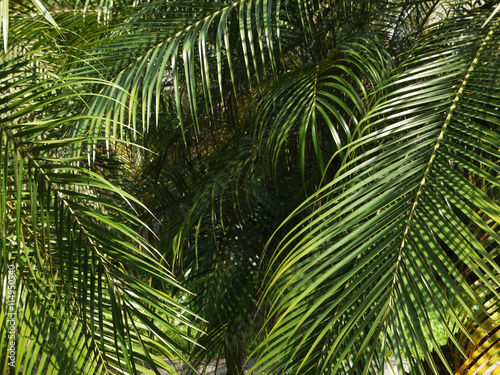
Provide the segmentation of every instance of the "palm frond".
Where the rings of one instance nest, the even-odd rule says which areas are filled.
[[[94,134],[75,134],[72,130],[76,122],[83,119],[79,112],[91,95],[81,89],[90,81],[52,74],[50,62],[54,56],[47,55],[49,61],[39,68],[44,74],[31,70],[33,59],[7,61],[3,65],[1,84],[6,95],[0,112],[0,179],[1,183],[0,218],[2,257],[0,264],[4,280],[13,280],[8,289],[6,282],[2,292],[2,322],[0,347],[4,353],[13,346],[13,359],[2,356],[0,366],[5,371],[12,369],[10,373],[23,373],[29,368],[38,373],[70,373],[74,370],[93,373],[135,373],[147,370],[144,364],[176,374],[175,368],[167,364],[164,359],[188,361],[184,351],[190,339],[186,334],[187,327],[197,330],[190,321],[193,315],[166,293],[182,288],[175,280],[162,257],[134,228],[145,228],[145,223],[138,218],[137,210],[147,210],[139,200],[105,178],[104,166],[92,164],[93,155],[108,150],[108,158],[123,151],[105,137]],[[122,141],[118,146],[135,147],[129,141]],[[154,282],[163,285],[161,289],[154,287]]]
[[[332,170],[342,163],[344,152],[333,162],[331,157],[356,138],[359,131],[359,121],[364,115],[367,102],[375,100],[374,96],[368,99],[370,92],[384,80],[384,74],[391,70],[391,60],[382,46],[374,41],[357,38],[346,42],[335,49],[320,63],[306,66],[283,75],[259,95],[258,114],[256,121],[260,125],[259,134],[261,146],[267,148],[266,160],[272,160],[275,172],[284,163],[283,155],[299,154],[298,163],[304,182],[306,170],[308,174],[307,179],[318,185],[325,174],[327,162]],[[312,178],[314,168],[305,166],[317,165],[316,179]],[[310,155],[315,155],[315,160],[309,161]]]
[[[190,115],[195,132],[199,133],[204,117],[209,119],[218,111],[228,111],[225,107],[218,107],[217,103],[224,104],[231,95],[238,97],[242,91],[246,94],[247,90],[260,85],[262,80],[270,78],[294,65],[299,55],[311,63],[323,58],[346,39],[364,31],[360,23],[347,26],[347,21],[365,17],[373,10],[368,7],[354,7],[346,3],[337,8],[328,2],[305,3],[301,2],[251,1],[197,3],[169,2],[157,2],[140,5],[136,8],[137,13],[112,28],[108,36],[94,46],[85,64],[72,70],[72,74],[110,79],[123,90],[103,92],[103,98],[112,97],[116,101],[95,100],[88,110],[97,116],[111,112],[113,117],[123,123],[131,122],[134,127],[141,123],[147,130],[152,119],[158,123],[161,97],[165,96],[175,102],[175,113],[170,114],[183,124],[186,115]],[[100,127],[102,123],[83,123],[82,127]],[[331,36],[331,42],[323,37],[325,33]],[[128,104],[128,110],[120,109],[122,104]]]
[[[497,251],[500,238],[495,228],[498,224],[498,155],[499,97],[497,92],[499,39],[496,22],[487,29],[481,28],[485,17],[474,14],[451,19],[428,34],[382,90],[386,93],[361,121],[364,136],[344,149],[351,156],[332,181],[309,199],[298,211],[314,209],[282,242],[278,255],[283,259],[269,280],[267,292],[275,301],[269,329],[262,347],[261,368],[257,373],[276,371],[287,373],[377,373],[384,362],[386,347],[395,356],[399,372],[403,372],[403,358],[410,362],[410,373],[425,373],[421,360],[426,360],[434,373],[438,373],[426,336],[438,347],[430,325],[429,314],[434,313],[446,328],[449,341],[466,357],[455,334],[461,334],[472,340],[472,332],[458,313],[457,308],[487,334],[489,328],[471,309],[470,302],[486,315],[491,302],[485,303],[480,293],[489,293],[494,302],[499,296]],[[467,278],[459,271],[462,264],[471,270]],[[492,186],[488,191],[480,190],[481,181]],[[470,280],[477,280],[482,289],[473,288]],[[492,239],[488,242],[478,240],[486,234]]]
[[[9,0],[2,0],[0,4],[0,34],[3,38],[4,53],[7,53],[8,48],[9,28],[9,9],[10,7]],[[30,6],[37,9],[37,10],[46,20],[49,23],[56,29],[60,28],[57,23],[47,9],[45,4],[39,0],[32,0]],[[24,3],[20,5],[16,1],[15,6],[27,7]]]

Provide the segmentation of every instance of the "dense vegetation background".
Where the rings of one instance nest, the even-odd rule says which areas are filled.
[[[386,357],[395,357],[400,374],[406,359],[411,374],[472,374],[483,364],[482,373],[500,359],[500,243],[499,226],[500,142],[500,33],[495,2],[420,0],[335,0],[141,1],[0,1],[3,44],[0,75],[0,233],[2,281],[0,368],[10,374],[105,374],[176,372],[172,362],[196,364],[212,358],[225,358],[229,374],[240,374],[247,357],[259,358],[255,371],[264,374],[379,374]]]

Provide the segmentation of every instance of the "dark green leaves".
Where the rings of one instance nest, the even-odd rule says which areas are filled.
[[[488,307],[470,283],[476,278],[497,300],[499,268],[495,258],[499,238],[494,228],[498,225],[498,149],[491,145],[497,142],[500,119],[498,115],[499,99],[495,89],[483,90],[498,79],[498,50],[500,42],[494,23],[489,30],[481,29],[481,19],[468,17],[447,22],[424,38],[421,48],[415,48],[403,74],[395,73],[390,84],[379,89],[387,93],[364,115],[360,125],[365,136],[351,142],[344,150],[350,156],[336,178],[307,201],[302,209],[316,208],[282,242],[280,253],[288,254],[271,277],[267,292],[275,296],[272,329],[266,334],[263,361],[269,361],[262,373],[284,366],[284,372],[301,373],[315,367],[319,373],[375,373],[384,354],[378,340],[383,337],[398,365],[398,371],[402,371],[402,357],[410,362],[410,373],[424,373],[420,358],[434,366],[425,336],[435,343],[429,321],[429,313],[436,314],[444,326],[454,326],[447,333],[451,344],[465,355],[455,336],[456,331],[470,338],[471,333],[457,312],[457,306],[472,320],[475,315],[470,304],[485,312]],[[487,244],[479,240],[486,233],[492,237]],[[466,277],[461,271],[464,267],[471,271]],[[492,188],[483,191],[485,183]],[[370,368],[372,360],[379,364]]]

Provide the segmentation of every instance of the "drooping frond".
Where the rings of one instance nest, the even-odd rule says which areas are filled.
[[[296,67],[297,60],[316,62],[326,57],[346,39],[365,32],[370,20],[369,15],[377,9],[365,5],[355,6],[333,2],[317,2],[245,1],[233,2],[209,2],[195,3],[173,2],[157,2],[138,5],[134,15],[113,27],[107,36],[91,49],[85,63],[79,67],[73,67],[72,74],[97,77],[112,80],[121,90],[110,88],[103,92],[103,98],[92,103],[88,111],[98,116],[108,113],[120,122],[133,124],[134,128],[140,123],[147,129],[152,121],[158,123],[162,96],[175,103],[175,111],[169,116],[176,116],[182,126],[186,115],[190,116],[197,134],[205,122],[220,111],[228,111],[224,104],[232,94],[236,97],[260,85],[264,80]],[[103,125],[99,120],[89,123],[82,123],[82,128],[93,128]],[[353,19],[359,19],[359,23],[348,24]],[[112,97],[114,101],[107,101],[105,97]],[[128,107],[125,111],[122,104]]]
[[[492,330],[497,318],[491,312],[500,297],[498,254],[500,239],[497,232],[500,208],[497,202],[499,182],[498,139],[500,98],[497,85],[500,74],[498,21],[482,29],[486,15],[476,13],[450,19],[426,35],[395,72],[383,90],[385,94],[367,113],[361,122],[363,136],[344,149],[351,156],[332,181],[309,199],[300,210],[315,208],[282,242],[278,256],[284,257],[271,276],[267,291],[275,300],[270,329],[261,348],[260,374],[278,370],[283,373],[353,374],[378,373],[387,349],[396,359],[399,372],[403,372],[403,357],[409,362],[409,371],[413,374],[425,373],[423,359],[434,373],[440,373],[430,353],[429,341],[438,347],[430,322],[430,315],[436,316],[445,328],[451,346],[456,346],[463,362],[466,356],[457,337],[461,336],[473,341],[472,335],[483,337]]]
[[[106,164],[92,163],[92,153],[119,160],[119,154],[135,146],[126,141],[105,146],[108,139],[91,134],[75,134],[72,130],[74,124],[83,118],[79,112],[92,95],[83,89],[89,81],[54,74],[50,64],[56,56],[48,52],[38,65],[32,60],[9,60],[3,64],[0,85],[4,94],[0,111],[0,244],[2,250],[1,266],[3,278],[0,339],[1,353],[11,353],[9,357],[1,355],[0,366],[4,372],[23,373],[30,369],[39,374],[57,374],[74,371],[81,373],[123,373],[152,372],[146,368],[162,368],[171,373],[176,373],[175,368],[163,361],[165,357],[175,360],[186,360],[185,348],[189,339],[185,332],[193,316],[163,291],[182,289],[168,269],[165,260],[136,230],[147,228],[137,215],[137,210],[147,210],[141,202],[107,178]],[[49,49],[29,51],[32,55]],[[153,286],[163,284],[162,290]]]
[[[374,88],[384,81],[385,76],[391,69],[391,59],[381,45],[375,41],[358,38],[346,42],[333,50],[327,58],[316,64],[311,64],[283,75],[261,94],[256,121],[259,125],[259,135],[261,146],[267,149],[266,159],[272,161],[275,170],[284,163],[283,155],[295,154],[299,155],[298,160],[301,175],[305,180],[306,165],[318,165],[317,176],[324,176],[328,162],[331,170],[341,165],[346,153],[341,152],[341,157],[332,162],[331,158],[334,154],[359,136],[359,121],[364,115],[369,102],[375,100],[375,96],[369,97]],[[310,179],[312,173],[311,168],[307,172]]]

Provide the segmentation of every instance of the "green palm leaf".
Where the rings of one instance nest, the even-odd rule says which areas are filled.
[[[158,125],[162,95],[175,103],[175,112],[168,115],[177,117],[183,127],[186,115],[190,116],[196,135],[204,124],[203,118],[212,118],[220,112],[229,110],[225,105],[232,96],[238,97],[244,92],[281,71],[294,67],[296,58],[312,61],[326,57],[330,51],[347,38],[364,31],[358,23],[346,27],[346,22],[356,17],[362,19],[374,11],[367,6],[355,7],[342,3],[338,8],[329,2],[301,2],[259,1],[185,3],[181,2],[157,2],[138,5],[135,14],[115,25],[106,38],[95,44],[84,64],[78,67],[72,67],[72,74],[109,79],[123,90],[105,87],[102,98],[94,101],[88,111],[99,117],[110,116],[121,123],[131,123],[135,128],[140,122],[146,130],[154,118]],[[102,126],[101,121],[97,120],[82,123],[82,129]],[[332,41],[323,39],[323,33],[332,34]],[[106,97],[112,97],[115,101],[109,102]],[[127,104],[127,111],[121,104]]]
[[[98,134],[74,134],[74,124],[82,119],[79,112],[91,95],[84,89],[89,83],[103,85],[102,81],[80,79],[55,75],[57,56],[44,47],[4,62],[0,84],[7,95],[3,96],[0,112],[0,185],[0,245],[2,249],[1,269],[4,280],[14,280],[2,292],[0,346],[3,353],[13,347],[11,358],[1,357],[0,366],[5,373],[38,373],[42,374],[79,373],[122,373],[153,372],[146,369],[145,363],[157,373],[159,367],[176,374],[175,368],[165,362],[165,358],[187,361],[184,350],[191,339],[185,333],[188,326],[196,330],[190,321],[192,315],[167,294],[182,288],[175,280],[162,257],[135,229],[148,228],[138,217],[137,210],[147,210],[142,203],[117,185],[108,181],[104,164],[96,164],[102,152],[109,159],[135,146],[128,141],[116,142]],[[35,70],[30,69],[38,62],[30,58],[38,53],[44,53]]]
[[[122,26],[118,25],[109,36],[97,45],[85,65],[74,70],[73,74],[85,75],[96,74],[110,79],[132,95],[125,97],[121,91],[111,91],[106,96],[116,97],[116,103],[127,103],[130,109],[125,114],[116,104],[106,104],[104,100],[94,102],[91,107],[94,114],[101,115],[106,111],[116,111],[122,123],[128,120],[135,125],[138,103],[142,103],[142,122],[145,126],[149,123],[153,107],[155,108],[157,122],[160,96],[165,86],[170,87],[177,104],[177,116],[182,122],[181,97],[183,91],[187,94],[187,101],[194,123],[198,122],[197,94],[203,92],[207,101],[211,102],[213,85],[218,82],[221,89],[223,84],[223,72],[229,72],[234,86],[235,80],[232,56],[235,45],[234,35],[230,32],[237,24],[233,19],[238,15],[247,17],[248,26],[242,19],[240,24],[244,47],[238,46],[245,50],[246,71],[250,77],[250,56],[256,65],[259,58],[265,58],[263,37],[271,38],[271,18],[274,23],[276,3],[266,2],[266,10],[262,10],[263,4],[260,0],[254,4],[243,2],[234,3],[221,2],[199,3],[181,3],[159,2],[139,6],[135,15],[128,19]],[[257,50],[252,41],[255,38],[256,21],[259,37]],[[217,73],[210,75],[208,65],[214,66]],[[252,57],[248,51],[246,43],[251,43]],[[120,51],[120,59],[116,59],[116,51]],[[201,77],[200,84],[196,83],[197,77]],[[259,47],[262,53],[257,57]],[[101,125],[96,119],[95,126]]]
[[[401,66],[403,73],[395,73],[390,83],[380,89],[386,93],[361,121],[365,135],[349,145],[344,151],[352,155],[339,171],[336,178],[307,201],[299,210],[315,208],[282,242],[277,256],[284,257],[269,280],[267,293],[274,297],[274,309],[269,321],[271,327],[264,340],[259,373],[279,370],[284,373],[379,373],[387,347],[395,356],[399,372],[403,372],[402,358],[410,362],[410,373],[426,373],[419,359],[425,359],[437,374],[426,337],[437,346],[430,324],[429,313],[436,314],[445,328],[449,319],[456,330],[447,329],[448,340],[465,356],[455,336],[456,331],[471,339],[471,332],[460,317],[456,306],[482,330],[488,331],[487,325],[480,321],[471,309],[472,302],[485,314],[489,305],[482,302],[481,293],[488,293],[495,302],[499,296],[498,235],[495,229],[499,219],[496,198],[498,194],[498,116],[499,98],[496,88],[499,41],[496,22],[482,30],[483,17],[471,16],[453,18],[427,35]],[[473,276],[466,277],[460,273],[459,265],[467,265]],[[473,278],[480,284],[482,292],[471,286]],[[492,187],[486,192],[480,189],[482,181]],[[478,240],[486,233],[491,239],[486,243]]]
[[[16,337],[13,373],[95,373],[176,372],[164,359],[193,363],[224,355],[230,372],[239,373],[255,332],[268,317],[262,334],[257,341],[260,373],[381,373],[385,355],[394,356],[401,373],[406,359],[412,373],[444,373],[438,362],[447,362],[434,335],[433,318],[444,326],[455,359],[448,370],[472,372],[486,361],[497,361],[498,333],[498,164],[498,24],[490,11],[463,13],[473,5],[458,1],[279,1],[244,0],[235,2],[133,1],[44,2],[58,28],[54,28],[40,12],[25,3],[0,9],[10,40],[1,59],[0,137],[0,220],[3,276],[7,286],[3,290],[1,349],[6,351],[12,326]],[[305,201],[272,237],[263,255],[264,245],[288,213]],[[194,323],[186,307],[209,321]],[[2,358],[1,367],[10,369],[8,359]],[[261,311],[257,311],[257,297],[261,290]]]
[[[305,184],[305,173],[311,179],[311,168],[306,172],[306,165],[318,165],[318,175],[324,178],[327,162],[332,170],[337,168],[345,157],[345,153],[341,151],[341,157],[330,160],[335,153],[356,138],[359,131],[359,119],[365,115],[366,103],[375,100],[375,96],[368,98],[366,87],[374,87],[384,80],[383,74],[391,68],[391,59],[380,44],[359,38],[347,41],[336,49],[320,63],[306,66],[281,77],[262,93],[256,122],[260,124],[259,135],[262,147],[267,149],[266,159],[274,161],[274,170],[279,169],[278,165],[283,163],[283,157],[297,149],[299,154],[299,167]],[[315,155],[315,160],[311,161],[310,155]]]

